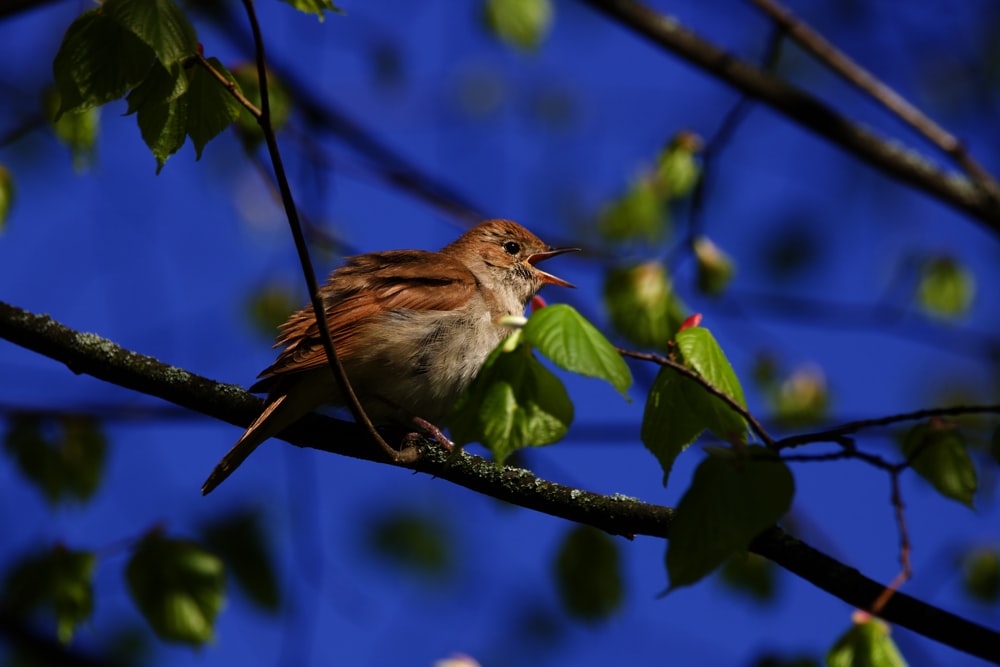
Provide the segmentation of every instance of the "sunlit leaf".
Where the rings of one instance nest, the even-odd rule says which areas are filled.
[[[927,480],[944,496],[958,501],[972,508],[978,484],[975,466],[968,454],[965,442],[961,433],[954,425],[938,421],[933,421],[916,425],[904,437],[902,445],[903,452],[911,461],[912,468],[921,476]]]
[[[570,530],[563,540],[555,564],[555,580],[563,606],[570,615],[583,621],[598,621],[606,619],[620,607],[623,599],[623,585],[620,559],[617,544],[606,533],[588,526],[576,526]]]
[[[632,343],[641,347],[663,349],[677,331],[685,316],[686,307],[681,303],[673,289],[665,267],[658,262],[652,261],[629,267],[614,269],[607,273],[604,288],[604,299],[614,328]]]
[[[225,568],[220,559],[197,544],[186,540],[167,538],[154,532],[142,540],[130,558],[125,573],[129,591],[134,602],[155,633],[163,640],[199,645],[209,641],[213,638],[215,619],[225,600]]]
[[[742,407],[746,407],[743,392],[739,381],[721,348],[707,328],[693,327],[677,332],[676,343],[683,357],[685,365],[697,371],[699,375]],[[746,442],[746,433],[747,425],[744,418],[718,398],[710,395],[703,389],[699,389],[699,394],[689,397],[690,402],[706,421],[707,428],[719,438],[728,442]]]
[[[570,306],[563,304],[557,304],[540,309],[532,314],[523,330],[524,340],[557,365],[569,371],[590,377],[605,379],[625,397],[632,382],[631,372],[613,345],[589,322]]]
[[[276,611],[280,605],[280,591],[275,567],[266,545],[263,527],[257,512],[242,511],[212,521],[202,529],[204,545],[224,560],[228,572],[253,603],[268,611]]]
[[[699,290],[706,294],[714,296],[721,294],[729,284],[734,272],[732,260],[724,253],[707,237],[697,237],[693,243],[693,248],[697,264],[697,285]]]
[[[302,12],[316,15],[320,22],[325,21],[325,11],[341,14],[346,13],[338,7],[330,0],[282,0],[287,4]]]
[[[930,260],[922,266],[917,295],[918,304],[930,315],[945,318],[955,318],[966,314],[972,302],[975,292],[975,278],[969,270],[953,258],[942,257]]]
[[[698,466],[691,484],[678,505],[671,528],[666,560],[671,589],[697,582],[731,556],[747,547],[754,537],[780,519],[789,509],[794,493],[794,480],[788,467],[767,449],[759,446],[752,446],[742,453],[731,452],[710,455]]]
[[[863,622],[855,623],[845,634],[841,636],[827,654],[826,661],[828,667],[906,667],[907,664],[891,639],[888,626],[882,622],[874,619],[870,619]]]
[[[400,567],[422,576],[432,578],[440,578],[448,574],[454,567],[452,555],[454,550],[445,527],[437,517],[406,510],[401,510],[374,519],[368,522],[367,546],[375,553]]]
[[[103,12],[137,37],[150,47],[164,66],[169,67],[196,54],[198,45],[197,37],[193,27],[180,7],[172,0],[105,0],[102,6]]]
[[[706,422],[690,404],[688,397],[704,391],[692,380],[669,368],[661,368],[648,395],[644,413],[641,431],[642,442],[657,458],[663,470],[663,485],[667,484],[669,475],[676,457],[695,441],[707,427]]]
[[[92,582],[96,559],[93,553],[81,551],[73,551],[61,546],[57,546],[51,550],[26,557],[13,566],[6,576],[0,608],[21,616],[37,609],[49,610],[55,616],[58,640],[65,644],[70,642],[77,626],[91,616],[93,609],[93,595]]]
[[[554,16],[554,10],[551,0],[486,0],[484,6],[484,19],[487,26],[494,35],[507,44],[518,49],[528,51],[534,50],[543,42],[551,27]]]
[[[702,144],[701,139],[695,134],[691,132],[680,132],[659,155],[657,161],[656,175],[662,189],[669,199],[677,199],[687,196],[695,186],[700,174],[700,169],[696,156],[701,150]]]

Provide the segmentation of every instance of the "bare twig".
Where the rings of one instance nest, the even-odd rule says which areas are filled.
[[[400,461],[416,455],[416,450],[399,451],[390,446],[380,435],[361,404],[336,353],[325,314],[326,310],[309,254],[296,206],[284,168],[271,120],[270,104],[267,82],[267,68],[262,35],[252,0],[243,0],[253,34],[261,99],[260,114],[257,118],[264,136],[281,196],[309,292],[315,318],[326,355],[339,387],[347,399],[347,404],[355,420],[364,427],[379,446],[393,461]]]
[[[799,44],[847,81],[868,94],[953,158],[979,186],[995,200],[1000,198],[1000,185],[992,175],[971,156],[959,140],[891,88],[853,60],[776,0],[751,0]]]
[[[634,30],[654,43],[761,101],[798,124],[844,149],[890,176],[921,190],[964,212],[980,222],[994,234],[1000,235],[1000,205],[968,180],[942,171],[921,155],[860,126],[842,116],[813,96],[777,77],[739,59],[683,27],[676,19],[666,17],[633,0],[581,0]]]
[[[880,615],[888,602],[904,583],[912,576],[911,557],[911,547],[904,512],[904,507],[900,491],[899,480],[902,469],[890,473],[891,485],[891,502],[893,506],[900,539],[900,550],[899,555],[901,567],[901,571],[874,601],[870,608],[871,614]]]
[[[213,418],[244,427],[250,424],[260,412],[262,401],[235,386],[217,383],[123,348],[106,339],[67,328],[48,317],[37,315],[0,302],[0,337],[65,364],[76,373],[85,373],[125,388],[167,400]],[[607,497],[541,479],[526,470],[504,466],[464,453],[452,461],[442,448],[431,448],[419,460],[409,463],[389,463],[438,477],[471,490],[539,512],[599,528],[613,534],[668,538],[673,510],[619,495]],[[775,526],[753,539],[751,551],[767,558],[854,607],[867,608],[886,586],[861,575],[858,571],[818,551]],[[898,592],[887,602],[880,617],[954,648],[1000,664],[1000,633]],[[386,464],[381,452],[371,447],[365,431],[358,425],[312,414],[277,436],[295,445]]]

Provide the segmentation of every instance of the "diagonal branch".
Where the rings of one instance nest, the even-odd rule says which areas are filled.
[[[955,174],[944,172],[923,156],[881,136],[844,117],[815,97],[773,75],[738,58],[683,27],[677,20],[663,15],[634,0],[581,0],[587,4],[625,25],[657,45],[675,54],[748,95],[754,97],[808,130],[824,138],[892,177],[931,195],[976,219],[994,234],[1000,234],[1000,204],[969,180]]]
[[[260,411],[261,401],[235,386],[214,382],[123,348],[96,335],[75,331],[52,320],[0,302],[0,337],[65,364],[75,373],[86,373],[103,380],[192,409],[196,412],[240,426],[248,425]],[[674,510],[620,495],[610,496],[592,493],[541,479],[526,470],[507,466],[499,467],[487,460],[463,453],[454,461],[440,448],[429,448],[419,460],[410,464],[388,463],[432,475],[480,493],[559,518],[590,525],[617,535],[668,538]],[[776,526],[756,537],[749,548],[855,608],[868,608],[886,587],[800,541]],[[1000,633],[898,592],[889,600],[881,614],[884,619],[969,654],[1000,664]],[[385,454],[369,445],[365,432],[357,425],[312,414],[285,431],[280,437],[295,445],[386,464]]]

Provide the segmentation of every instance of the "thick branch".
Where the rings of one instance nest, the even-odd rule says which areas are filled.
[[[994,233],[1000,233],[1000,205],[966,178],[941,171],[923,156],[846,119],[815,97],[769,73],[737,58],[685,28],[678,22],[632,0],[582,0],[587,4],[610,16],[653,42],[771,107],[807,129],[835,144],[896,179],[922,190],[975,218]]]
[[[217,383],[123,348],[96,335],[74,331],[45,316],[37,315],[0,302],[0,337],[66,364],[70,369],[177,404],[228,423],[246,427],[256,416],[263,402],[235,386]],[[673,510],[622,496],[603,496],[544,480],[521,468],[499,467],[479,457],[463,454],[449,464],[447,452],[433,447],[417,463],[396,466],[421,471],[476,491],[523,507],[625,536],[668,537]],[[885,587],[775,527],[759,535],[749,548],[856,608],[868,608]],[[880,615],[887,620],[962,651],[1000,664],[1000,634],[903,594],[894,595]],[[372,448],[362,429],[353,424],[313,414],[282,433],[282,438],[293,444],[367,460],[387,462],[379,450]]]

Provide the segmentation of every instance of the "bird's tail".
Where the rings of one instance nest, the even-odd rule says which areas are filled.
[[[282,394],[269,403],[265,409],[216,466],[201,488],[202,495],[207,495],[226,479],[263,442],[281,431],[302,416],[303,412],[291,406],[288,394]]]

